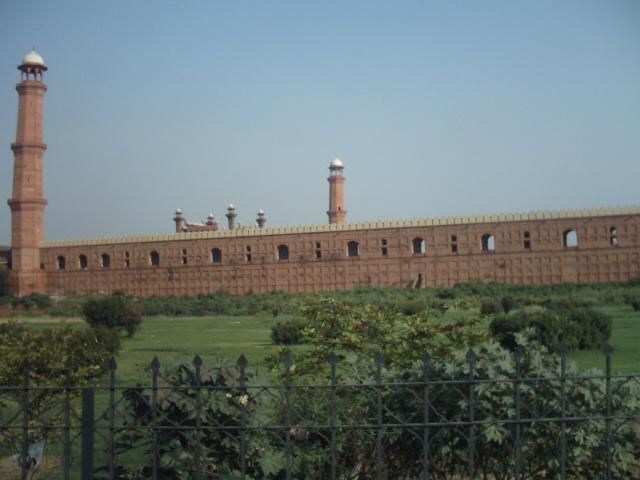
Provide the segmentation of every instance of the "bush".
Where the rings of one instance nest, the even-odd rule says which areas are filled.
[[[603,347],[611,336],[612,321],[608,316],[600,312],[587,308],[578,308],[555,312],[549,310],[529,311],[520,311],[510,314],[497,315],[491,322],[489,328],[490,334],[496,338],[505,348],[514,349],[516,335],[529,328],[533,328],[535,339],[544,345],[550,347],[558,347],[563,344],[569,349],[591,349]]]
[[[22,297],[18,297],[14,298],[12,302],[14,307],[22,307],[28,310],[35,307],[39,309],[46,309],[50,307],[52,302],[49,296],[44,294],[36,293],[32,293]]]
[[[494,299],[488,299],[482,301],[480,309],[480,313],[483,315],[490,315],[495,314],[502,313],[503,309],[502,303]]]
[[[302,337],[302,331],[306,326],[306,321],[299,319],[278,322],[271,328],[271,337],[273,344],[282,345],[293,345],[301,343]]]
[[[124,329],[130,338],[140,326],[143,318],[140,310],[128,297],[121,295],[112,295],[114,296],[97,298],[89,300],[83,307],[83,314],[87,322],[93,327],[102,326],[117,331]]]
[[[506,297],[502,297],[501,304],[504,313],[509,313],[515,306],[515,300],[510,296],[504,296]]]

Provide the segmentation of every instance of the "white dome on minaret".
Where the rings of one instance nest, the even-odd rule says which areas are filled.
[[[34,50],[32,50],[24,56],[22,60],[22,65],[30,65],[45,66],[43,57]]]
[[[343,168],[343,164],[341,160],[339,158],[335,158],[330,164],[330,167],[333,168]]]

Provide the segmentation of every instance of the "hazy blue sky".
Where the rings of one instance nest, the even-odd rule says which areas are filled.
[[[46,75],[45,140],[49,147],[45,155],[45,238],[52,239],[172,231],[172,211],[181,206],[189,219],[200,220],[212,211],[221,223],[227,203],[236,203],[241,224],[253,223],[257,209],[265,209],[269,225],[325,223],[328,203],[327,165],[337,155],[345,164],[347,210],[350,221],[638,204],[640,171],[640,1],[356,1],[102,1],[0,1],[0,199],[10,198],[13,157],[9,146],[15,137],[17,64],[35,46],[50,67]],[[9,243],[10,211],[6,205],[0,209],[0,243]]]

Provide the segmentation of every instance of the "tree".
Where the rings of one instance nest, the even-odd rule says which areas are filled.
[[[143,319],[141,311],[129,298],[121,294],[115,294],[111,296],[91,299],[83,306],[83,314],[87,322],[93,327],[102,326],[117,331],[126,330],[127,336],[131,337],[140,326]]]
[[[103,328],[80,330],[74,329],[70,326],[61,326],[39,332],[16,323],[0,324],[0,424],[7,427],[21,420],[21,415],[16,415],[16,409],[24,409],[21,386],[28,382],[29,386],[38,388],[29,390],[28,416],[29,422],[29,444],[61,434],[61,430],[49,429],[42,425],[61,424],[64,413],[60,406],[66,396],[71,400],[79,393],[79,387],[91,382],[106,371],[113,356],[119,350],[119,338],[114,332]],[[3,428],[3,442],[15,452],[21,452],[22,428]],[[74,387],[65,391],[65,386]]]

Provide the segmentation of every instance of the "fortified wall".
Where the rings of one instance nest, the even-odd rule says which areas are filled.
[[[227,210],[228,229],[221,229],[211,214],[205,223],[190,223],[179,210],[175,212],[175,233],[156,235],[57,241],[43,241],[43,214],[47,202],[43,195],[43,100],[47,87],[42,80],[46,68],[43,58],[33,50],[22,59],[21,80],[16,87],[19,98],[16,140],[11,147],[14,153],[13,191],[8,203],[11,210],[12,231],[10,287],[16,296],[36,292],[57,294],[123,291],[136,296],[167,295],[192,295],[224,290],[234,294],[275,291],[304,292],[353,288],[358,286],[433,287],[473,281],[531,284],[570,282],[599,282],[627,280],[640,275],[640,207],[392,221],[347,223],[344,198],[345,180],[342,161],[336,159],[329,164],[329,224],[268,228],[263,210],[258,211],[257,226],[236,228],[233,204]]]
[[[164,295],[192,295],[224,290],[234,294],[267,292],[275,290],[290,292],[308,292],[368,286],[422,287],[451,286],[461,282],[475,281],[532,284],[571,282],[599,282],[627,280],[640,275],[640,206],[616,209],[585,210],[474,217],[456,217],[419,220],[337,224],[276,228],[250,228],[192,233],[173,233],[164,235],[63,241],[47,241],[42,244],[41,259],[47,280],[46,289],[49,294],[108,292],[120,289],[137,296]]]

